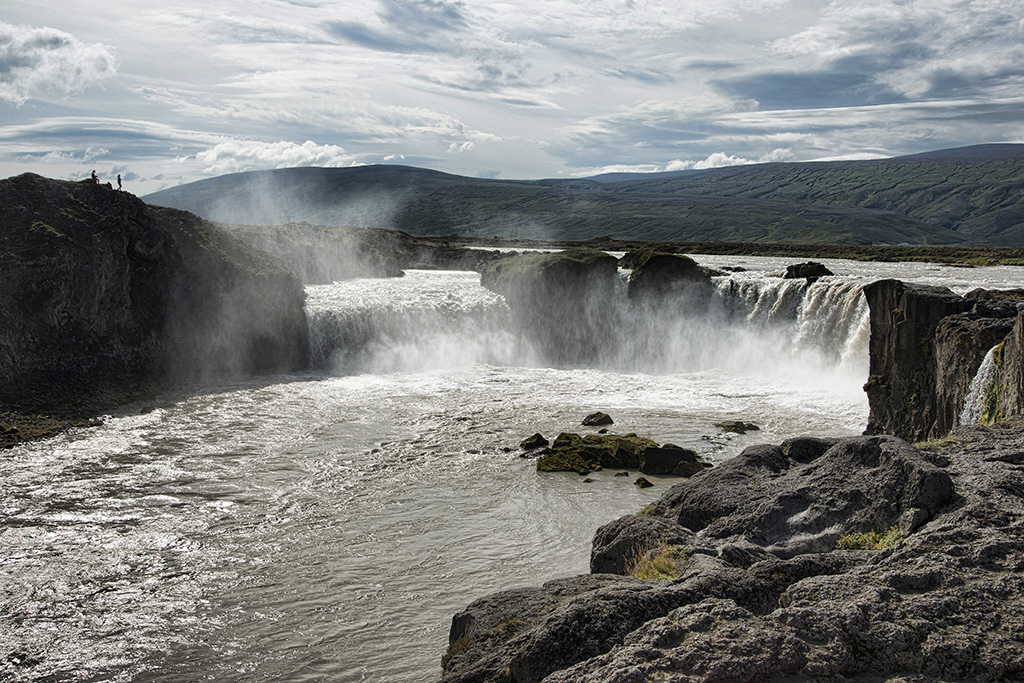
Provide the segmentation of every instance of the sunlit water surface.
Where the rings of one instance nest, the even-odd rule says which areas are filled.
[[[721,305],[706,318],[658,324],[663,353],[652,353],[649,339],[605,367],[549,368],[509,325],[502,300],[480,287],[476,274],[411,272],[405,279],[352,281],[309,289],[308,311],[318,369],[312,373],[227,382],[164,395],[150,404],[130,406],[96,426],[0,454],[0,677],[18,681],[424,681],[438,678],[451,615],[489,592],[587,571],[591,537],[598,526],[656,499],[673,481],[650,476],[656,486],[644,490],[614,473],[538,474],[533,461],[519,458],[518,442],[534,432],[586,431],[579,420],[596,409],[614,416],[613,432],[639,434],[693,448],[715,463],[754,443],[775,442],[799,434],[859,434],[866,422],[866,310],[856,287],[886,276],[948,285],[961,292],[976,286],[1021,286],[1021,268],[951,269],[932,265],[828,263],[839,276],[809,290],[766,277],[790,261],[736,257],[702,257],[705,265],[743,265],[751,270],[717,284]],[[713,424],[724,419],[753,420],[762,431],[724,436]]]

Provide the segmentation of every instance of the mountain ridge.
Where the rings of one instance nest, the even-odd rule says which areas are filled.
[[[210,220],[246,224],[278,224],[305,221],[316,224],[391,228],[422,236],[451,235],[521,239],[587,240],[602,237],[656,241],[714,241],[861,244],[1024,245],[1024,145],[995,143],[877,160],[773,163],[736,166],[683,173],[669,172],[615,181],[603,176],[579,179],[510,180],[470,178],[417,167],[388,165],[336,168],[305,167],[229,174],[143,196],[145,201],[190,211]]]

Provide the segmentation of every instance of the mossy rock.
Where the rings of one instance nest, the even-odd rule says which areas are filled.
[[[537,470],[543,472],[559,472],[563,471],[576,472],[580,474],[587,474],[593,471],[602,469],[600,463],[592,460],[590,454],[582,449],[563,448],[558,450],[550,449],[537,460]]]

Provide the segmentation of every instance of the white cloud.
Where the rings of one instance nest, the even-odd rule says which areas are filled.
[[[83,43],[70,34],[51,28],[37,28],[15,25],[0,21],[0,98],[19,106],[29,99],[47,93],[69,94],[81,91],[90,85],[116,74],[116,62],[112,47],[98,43],[90,44]]]
[[[271,143],[249,140],[234,140],[221,143],[196,154],[195,158],[205,166],[203,170],[208,173],[221,174],[260,169],[311,166],[335,167],[359,165],[357,161],[341,147],[334,145],[319,145],[309,140],[301,144],[285,141],[280,141]]]

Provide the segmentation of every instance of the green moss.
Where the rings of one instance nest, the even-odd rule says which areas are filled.
[[[868,550],[877,551],[892,547],[903,540],[902,534],[895,525],[884,532],[873,531],[849,534],[841,537],[836,544],[836,550]]]

